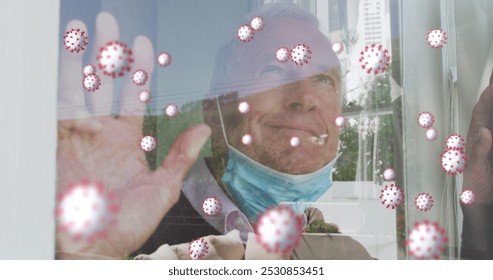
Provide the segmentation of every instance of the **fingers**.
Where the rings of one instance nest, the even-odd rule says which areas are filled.
[[[492,142],[492,135],[490,130],[484,127],[479,128],[478,135],[478,139],[472,144],[470,153],[470,157],[468,161],[469,168],[472,170],[478,170],[477,167],[484,168],[488,162],[488,155],[491,148]]]
[[[58,105],[58,120],[74,119],[79,114],[85,110],[85,95],[82,84],[83,80],[82,67],[83,51],[78,53],[62,49],[60,56],[59,82]],[[80,32],[85,32],[87,37],[87,27],[81,20],[71,20],[66,27],[66,31],[70,31],[72,29],[80,29]]]
[[[95,36],[91,58],[91,63],[98,68],[97,73],[101,79],[101,85],[97,92],[86,95],[88,107],[95,116],[106,116],[110,115],[112,109],[113,95],[114,92],[113,87],[113,78],[104,74],[101,69],[99,69],[96,57],[100,54],[100,49],[108,43],[119,39],[119,28],[116,20],[110,13],[102,12],[98,14],[96,19],[95,32]]]
[[[139,36],[135,38],[132,49],[133,53],[134,61],[130,75],[130,77],[126,79],[122,92],[120,106],[120,114],[123,116],[128,116],[132,115],[143,116],[146,105],[146,102],[139,100],[139,94],[141,91],[150,89],[150,78],[152,74],[154,66],[154,53],[152,43],[146,36]],[[147,72],[149,78],[144,86],[138,86],[133,83],[131,76],[136,70],[143,70]]]
[[[491,121],[493,113],[493,83],[485,89],[481,95],[479,100],[474,107],[467,137],[467,145],[474,143],[478,138],[479,127],[485,127],[491,130]],[[466,151],[470,149],[470,147],[466,147]]]

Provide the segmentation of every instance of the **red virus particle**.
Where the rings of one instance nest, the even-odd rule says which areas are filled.
[[[446,32],[441,29],[433,29],[435,30],[430,30],[427,34],[427,41],[429,45],[433,48],[442,48],[447,42],[448,37],[447,36]]]
[[[423,212],[430,211],[433,206],[434,201],[432,196],[426,193],[420,193],[415,199],[415,204],[418,210],[422,211]]]
[[[460,200],[462,204],[469,205],[473,204],[475,201],[475,194],[472,190],[468,189],[467,189],[463,191],[460,196]]]
[[[202,209],[205,214],[209,216],[213,216],[218,214],[222,209],[222,204],[220,200],[215,196],[208,196],[204,201],[202,205]]]
[[[91,64],[88,64],[83,67],[83,75],[86,76],[90,74],[96,74],[96,68],[95,66]]]
[[[433,141],[437,139],[438,137],[438,133],[437,129],[433,128],[429,128],[429,130],[428,128],[425,134],[427,139],[431,141]]]
[[[76,29],[72,28],[72,29],[66,32],[64,36],[64,41],[65,49],[73,53],[73,52],[80,53],[78,52],[83,52],[88,43],[88,38],[85,32],[86,31],[81,31],[80,29]]]
[[[418,123],[420,127],[425,128],[430,128],[434,123],[435,119],[433,114],[429,112],[423,112],[419,114],[418,119]]]
[[[93,183],[86,180],[70,185],[65,192],[59,194],[57,200],[57,205],[55,210],[55,214],[60,231],[68,232],[75,240],[84,240],[88,242],[92,242],[96,239],[105,236],[107,229],[116,223],[115,215],[118,211],[118,207],[115,202],[113,194],[105,192],[103,184],[99,183]]]
[[[370,46],[365,46],[365,49],[359,54],[361,55],[359,61],[363,70],[365,70],[368,74],[375,73],[373,74],[383,73],[389,66],[390,61],[390,57],[387,50],[381,45],[376,46],[374,43]]]
[[[127,45],[119,41],[115,41],[113,42],[108,42],[105,46],[100,49],[100,53],[97,57],[98,63],[99,61],[98,67],[102,70],[104,74],[110,76],[114,78],[123,76],[127,72],[131,70],[131,64],[133,61],[132,55],[132,51],[127,47]]]
[[[260,31],[265,27],[265,23],[262,17],[256,16],[252,18],[250,22],[250,27],[256,32]]]
[[[290,50],[284,47],[280,47],[276,52],[276,58],[278,61],[283,63],[289,60],[290,56]]]
[[[409,235],[405,243],[408,247],[410,256],[415,259],[439,259],[439,255],[444,251],[445,245],[448,240],[445,233],[445,230],[441,228],[437,223],[431,223],[426,219],[423,223],[415,223],[413,230],[409,231]]]
[[[382,203],[386,208],[390,208],[394,209],[398,207],[404,200],[404,194],[400,187],[393,185],[395,184],[391,184],[386,186],[381,190],[380,198],[382,202]]]
[[[336,42],[332,44],[332,49],[336,54],[340,54],[341,53],[344,51],[345,46],[343,42]]]
[[[246,134],[242,136],[242,143],[245,145],[251,145],[253,141],[252,136],[250,134]]]
[[[86,90],[90,92],[94,92],[100,88],[101,83],[101,79],[98,75],[94,74],[90,74],[86,76],[85,76],[83,81],[83,85]]]
[[[253,28],[251,26],[247,25],[243,25],[239,27],[237,32],[237,36],[240,41],[245,42],[245,43],[250,41],[253,39],[255,32]]]
[[[174,104],[170,104],[166,106],[164,112],[165,110],[165,114],[169,117],[176,117],[178,115],[179,111],[178,106]]]
[[[393,181],[395,179],[396,173],[394,169],[392,168],[386,168],[383,173],[383,176],[384,180],[389,181]]]
[[[284,205],[270,208],[258,216],[257,222],[254,226],[257,240],[267,252],[274,253],[280,253],[284,254],[287,253],[299,244],[301,238],[301,234],[303,230],[301,216],[296,215],[295,211],[291,207]]]
[[[457,134],[452,134],[447,138],[446,143],[447,149],[464,149],[465,147],[465,143],[464,139],[461,135]]]
[[[143,91],[139,92],[139,95],[138,96],[139,100],[143,103],[148,103],[151,99],[151,95],[149,90],[142,90]]]
[[[342,128],[347,124],[347,120],[343,116],[339,116],[335,119],[335,123],[338,128]]]
[[[245,101],[241,102],[240,103],[238,106],[238,111],[243,114],[245,114],[249,112],[250,108],[249,104]]]
[[[297,65],[299,65],[308,64],[309,60],[309,59],[313,58],[311,56],[312,53],[308,45],[304,44],[299,44],[295,46],[294,46],[292,50],[291,51],[291,55],[290,55],[293,62]]]
[[[172,59],[171,55],[167,52],[161,52],[158,56],[157,61],[158,63],[161,67],[165,67],[170,65],[172,61]]]
[[[133,83],[138,86],[144,86],[148,79],[148,73],[144,70],[140,69],[138,70],[137,70],[133,73],[132,78]]]
[[[146,152],[151,152],[155,150],[157,146],[157,141],[155,137],[150,135],[147,135],[143,137],[140,142],[141,149],[145,151]]]
[[[209,249],[208,244],[203,238],[199,238],[191,241],[189,245],[189,255],[191,259],[196,260],[201,259],[205,259]]]
[[[441,158],[442,170],[446,172],[447,174],[452,175],[456,175],[463,172],[466,166],[467,158],[465,154],[463,149],[447,149],[442,153]]]

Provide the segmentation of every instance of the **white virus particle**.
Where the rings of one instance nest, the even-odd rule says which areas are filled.
[[[260,31],[265,27],[265,23],[262,17],[256,16],[251,19],[250,24],[251,28],[256,32]]]
[[[418,123],[420,127],[425,128],[429,128],[434,124],[435,120],[434,116],[432,113],[428,112],[423,112],[419,114],[418,119]]]
[[[279,62],[283,62],[283,63],[287,61],[290,57],[290,50],[288,48],[282,47],[276,51],[276,58]]]
[[[242,143],[245,145],[250,145],[252,142],[252,136],[250,134],[246,134],[242,136]]]
[[[209,249],[208,244],[203,238],[199,238],[191,241],[189,245],[189,255],[191,259],[196,260],[201,259],[205,259]]]
[[[86,90],[90,92],[94,92],[100,88],[101,83],[101,79],[98,75],[94,74],[90,74],[86,76],[85,76],[83,81],[83,85]]]
[[[148,79],[148,73],[144,70],[140,69],[138,70],[137,70],[133,73],[132,78],[133,83],[138,86],[144,86]]]
[[[290,144],[292,147],[296,147],[300,146],[301,142],[300,138],[295,136],[296,137],[292,137],[290,140]]]
[[[237,36],[240,41],[245,42],[245,43],[250,41],[253,39],[255,32],[251,26],[247,25],[243,25],[239,27],[237,32]]]
[[[386,168],[383,173],[383,176],[384,180],[389,181],[393,181],[395,179],[396,173],[394,169],[392,168]]]
[[[433,128],[429,128],[429,130],[428,128],[425,134],[427,139],[431,141],[432,141],[436,140],[438,136],[438,132],[437,129]]]
[[[408,239],[404,242],[408,247],[410,256],[415,259],[429,260],[432,259],[439,259],[439,255],[444,251],[445,245],[448,240],[445,233],[445,230],[441,228],[437,223],[431,223],[426,219],[423,223],[415,223],[413,230],[409,232]]]
[[[147,135],[143,137],[140,142],[141,149],[145,151],[146,152],[151,152],[155,150],[157,146],[157,141],[155,137],[148,135]]]
[[[390,208],[394,209],[398,207],[404,200],[404,194],[400,187],[393,185],[395,184],[391,184],[386,186],[381,190],[380,198],[382,202],[382,203],[386,208]]]
[[[342,128],[347,124],[347,120],[342,116],[339,116],[335,119],[335,123],[338,128]]]
[[[170,65],[172,61],[172,59],[171,55],[167,52],[161,52],[158,56],[157,60],[159,65],[162,67],[165,67]]]
[[[461,149],[455,150],[457,149],[447,149],[442,153],[441,158],[442,170],[446,172],[447,174],[452,175],[456,175],[463,172],[465,168],[466,164],[467,158],[464,152],[465,151]]]
[[[341,53],[344,51],[345,46],[343,42],[336,42],[332,44],[332,49],[336,54],[340,54]]]
[[[83,67],[83,75],[86,76],[90,74],[96,74],[96,68],[95,66],[91,64],[88,64]]]
[[[301,238],[301,234],[303,230],[301,216],[296,215],[295,211],[291,207],[284,205],[270,208],[258,216],[255,226],[255,231],[257,240],[267,252],[274,253],[280,253],[284,254],[288,252],[299,244]]]
[[[429,45],[433,48],[442,48],[447,42],[448,37],[447,36],[446,32],[441,29],[433,29],[435,30],[430,30],[427,34],[427,41]]]
[[[165,107],[165,113],[167,116],[172,118],[177,116],[179,112],[178,106],[174,104],[170,104]]]
[[[447,138],[446,143],[447,149],[464,149],[465,147],[465,143],[464,139],[461,135],[457,134],[452,134]]]
[[[460,198],[462,204],[470,205],[474,203],[475,201],[475,195],[473,191],[469,189],[466,189],[461,193]]]
[[[299,44],[295,46],[294,46],[292,50],[291,51],[291,58],[293,62],[297,65],[299,65],[308,64],[309,60],[309,59],[313,58],[311,56],[312,53],[308,45],[303,44]]]
[[[139,93],[138,97],[140,101],[144,103],[148,103],[150,101],[151,97],[150,91],[148,90],[143,90]]]
[[[123,76],[127,72],[131,70],[131,64],[133,61],[132,55],[132,51],[126,47],[127,45],[119,41],[115,41],[113,42],[109,42],[104,46],[100,48],[100,53],[97,57],[98,63],[99,61],[98,67],[102,70],[104,74],[110,76],[114,78]]]
[[[64,41],[65,49],[73,53],[73,52],[80,53],[78,52],[83,52],[88,43],[88,38],[85,32],[86,31],[81,31],[80,29],[76,29],[72,28],[72,29],[66,32],[64,36]]]
[[[208,196],[204,201],[202,205],[202,209],[205,214],[209,216],[213,216],[218,214],[222,209],[222,204],[220,200],[215,196]]]
[[[420,193],[415,199],[415,204],[418,210],[425,212],[431,210],[434,204],[434,201],[432,196],[426,193]]]
[[[249,112],[250,108],[248,103],[245,101],[241,102],[238,106],[238,109],[240,113],[244,114]]]
[[[67,232],[76,240],[84,240],[92,243],[96,238],[103,237],[106,233],[108,227],[115,224],[115,214],[119,211],[115,201],[114,196],[105,192],[103,185],[99,183],[93,183],[86,180],[79,183],[73,184],[63,193],[59,194],[55,211],[55,214],[60,230]]]
[[[374,43],[370,46],[365,46],[365,49],[360,53],[361,55],[359,61],[363,70],[365,70],[368,74],[375,73],[373,74],[383,73],[389,66],[390,61],[390,57],[387,50],[381,45],[376,46]]]

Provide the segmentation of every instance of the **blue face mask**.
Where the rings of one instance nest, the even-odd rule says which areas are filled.
[[[236,149],[228,145],[229,154],[225,172],[222,179],[241,211],[248,217],[251,222],[255,222],[256,216],[271,206],[276,206],[283,202],[314,202],[332,186],[331,173],[338,156],[329,163],[317,171],[308,174],[296,175],[287,174],[274,170],[259,163],[251,159]],[[296,212],[300,213],[304,210],[294,206]]]

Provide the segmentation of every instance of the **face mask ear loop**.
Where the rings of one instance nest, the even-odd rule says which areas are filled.
[[[229,146],[228,140],[226,135],[223,121],[222,114],[218,98],[217,96],[216,99],[219,114],[220,118],[221,126],[224,138],[227,145]]]

